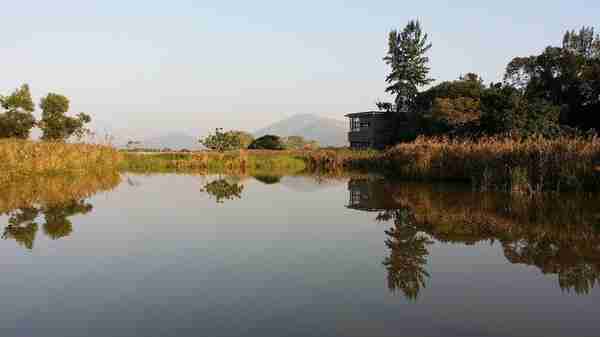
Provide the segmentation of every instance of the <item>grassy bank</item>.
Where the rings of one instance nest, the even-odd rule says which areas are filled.
[[[344,150],[336,151],[320,151],[307,154],[308,166],[314,169],[339,170],[365,170],[381,172],[391,176],[414,180],[437,180],[470,182],[478,190],[501,190],[531,193],[545,191],[580,190],[595,191],[600,190],[600,139],[594,138],[562,138],[551,140],[532,138],[525,140],[487,138],[474,141],[462,141],[443,139],[430,139],[420,138],[413,142],[399,145],[385,152],[360,151],[356,152]]]
[[[124,159],[120,168],[126,171],[143,173],[162,172],[191,172],[214,173],[248,173],[287,174],[304,171],[306,167],[304,159],[297,153],[289,151],[273,151],[249,150],[247,151],[235,151],[223,153],[205,151],[190,153],[123,153]]]
[[[80,175],[108,170],[117,170],[122,155],[113,148],[108,146],[84,144],[72,144],[57,142],[39,142],[7,139],[9,140],[0,140],[0,183],[29,179],[33,177],[60,175]]]

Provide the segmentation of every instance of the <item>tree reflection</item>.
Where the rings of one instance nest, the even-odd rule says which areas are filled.
[[[282,176],[274,175],[254,175],[253,177],[257,180],[267,185],[276,184],[280,182],[282,178]]]
[[[64,203],[45,206],[32,206],[10,211],[6,213],[9,216],[8,223],[4,230],[2,237],[4,240],[13,239],[20,245],[28,249],[33,249],[35,239],[39,226],[36,220],[42,215],[45,221],[43,225],[44,233],[50,238],[55,240],[69,236],[73,232],[72,223],[69,218],[75,215],[89,213],[94,207],[84,200],[71,200]]]
[[[38,225],[35,221],[39,214],[39,210],[35,208],[29,207],[27,208],[22,208],[8,213],[9,218],[8,220],[8,224],[5,228],[2,238],[6,240],[9,239],[13,239],[20,245],[28,249],[33,249],[36,234],[38,229]]]
[[[44,233],[54,240],[68,236],[72,233],[72,222],[67,218],[80,214],[88,214],[94,207],[90,204],[85,202],[85,200],[73,200],[65,204],[48,206],[43,211],[45,216]]]
[[[446,189],[441,185],[405,183],[399,184],[382,180],[354,179],[348,184],[350,196],[348,208],[378,213],[378,221],[393,221],[394,227],[386,231],[387,238],[385,244],[391,254],[383,261],[388,273],[388,286],[393,291],[401,289],[408,299],[415,299],[424,287],[429,276],[425,268],[428,256],[427,246],[433,242],[429,238],[442,242],[471,245],[483,241],[500,244],[507,260],[512,263],[536,266],[542,273],[556,275],[559,287],[564,291],[587,295],[600,281],[600,232],[598,228],[598,216],[600,207],[594,195],[544,195],[535,198],[496,193],[482,193],[458,189],[455,185]]]
[[[414,217],[409,208],[390,210],[381,213],[377,216],[378,221],[388,221],[393,218],[394,226],[384,232],[388,237],[385,242],[390,255],[384,259],[383,264],[387,270],[387,278],[388,288],[393,292],[398,290],[402,291],[407,298],[411,300],[416,300],[422,288],[426,288],[426,281],[430,276],[426,269],[428,252],[427,246],[433,243],[429,238],[419,232],[419,229],[415,225]]]
[[[204,185],[203,189],[201,191],[208,193],[211,196],[215,198],[217,203],[223,203],[227,200],[241,199],[241,194],[244,188],[244,185],[234,182],[229,182],[225,179],[221,178],[210,182]]]

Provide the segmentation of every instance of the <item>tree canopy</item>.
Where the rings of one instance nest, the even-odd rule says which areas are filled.
[[[266,135],[256,139],[248,148],[251,149],[256,149],[277,150],[285,150],[285,145],[280,137],[273,135]]]
[[[421,87],[431,83],[433,79],[429,77],[429,59],[426,54],[432,46],[428,41],[428,35],[422,31],[421,24],[417,19],[409,22],[402,31],[393,30],[389,33],[387,54],[384,58],[385,63],[391,67],[390,72],[386,78],[388,85],[385,91],[395,96],[395,104],[397,112],[413,105]]]
[[[28,85],[24,84],[8,96],[0,96],[0,105],[5,112],[0,113],[0,138],[12,138],[27,139],[29,136],[32,129],[36,124],[35,118],[33,115],[35,108]]]
[[[62,95],[53,93],[49,93],[46,97],[42,98],[40,105],[42,112],[42,117],[39,123],[39,126],[43,133],[41,138],[45,140],[63,141],[74,135],[77,136],[83,136],[87,130],[84,125],[91,121],[91,117],[84,113],[80,113],[75,117],[70,117],[66,115],[69,109],[70,102],[68,98]]]

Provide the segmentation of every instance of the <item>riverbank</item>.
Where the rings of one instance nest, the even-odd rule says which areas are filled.
[[[306,162],[300,152],[288,151],[244,150],[242,151],[233,151],[222,153],[209,151],[189,152],[147,153],[123,152],[123,160],[120,166],[121,170],[139,173],[181,172],[222,173],[265,174],[269,175],[284,174],[293,174],[307,170]]]
[[[489,138],[485,138],[474,141],[464,140],[450,140],[442,138],[420,138],[413,142],[400,144],[384,152],[335,150],[308,153],[306,157],[310,168],[317,170],[358,170],[376,172],[398,178],[421,181],[461,181],[471,183],[474,188],[481,191],[496,190],[524,193],[535,193],[545,191],[562,191],[566,190],[589,191],[600,191],[600,139],[596,137],[588,138],[561,138],[550,140],[538,138],[532,138],[524,140]]]
[[[44,142],[8,139],[0,141],[0,183],[12,182],[30,179],[34,177],[61,176],[70,175],[74,176],[93,173],[99,173],[109,171],[116,171],[121,161],[122,155],[113,147],[101,145],[83,144],[73,144],[61,142]]]

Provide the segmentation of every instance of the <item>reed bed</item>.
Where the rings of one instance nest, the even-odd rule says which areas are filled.
[[[415,142],[401,144],[384,152],[346,151],[319,151],[306,155],[311,168],[379,171],[391,176],[414,180],[438,180],[449,181],[454,180],[470,182],[477,190],[503,190],[522,193],[534,193],[544,191],[580,190],[595,191],[600,190],[600,139],[596,137],[587,138],[560,138],[551,140],[540,138],[518,139],[502,138],[485,138],[477,140],[452,140],[444,138],[418,138]]]
[[[292,151],[246,150],[248,151],[234,151],[222,153],[209,151],[205,151],[189,153],[166,153],[154,154],[124,153],[124,160],[121,166],[122,170],[141,173],[180,172],[193,172],[206,174],[213,173],[248,174],[262,172],[274,174],[279,173],[291,174],[302,171],[306,168],[304,159]]]
[[[73,144],[58,142],[41,142],[7,139],[9,140],[0,140],[0,184],[15,181],[24,180],[39,176],[66,175],[84,175],[90,173],[117,169],[121,159],[121,154],[114,148],[102,145],[82,144]]]

